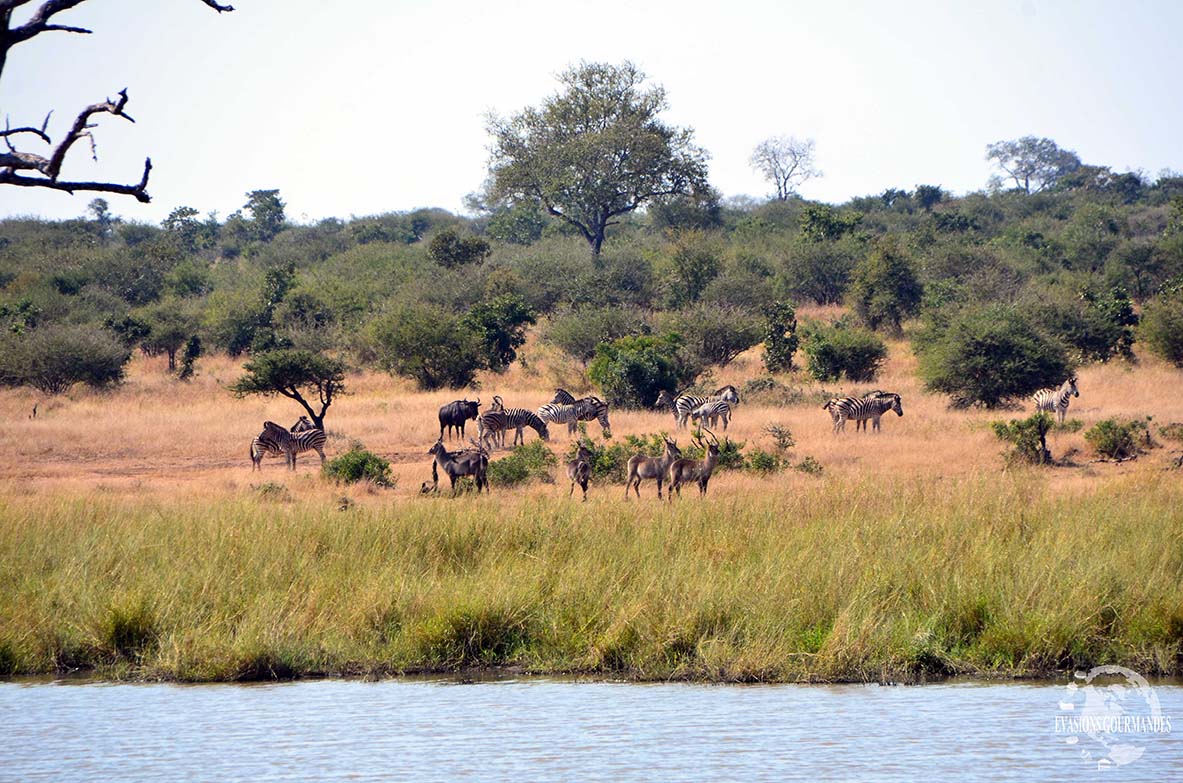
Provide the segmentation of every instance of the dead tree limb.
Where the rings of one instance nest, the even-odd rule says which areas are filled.
[[[97,161],[97,149],[92,131],[97,127],[92,121],[93,115],[107,113],[134,122],[125,110],[128,99],[126,88],[119,92],[116,100],[107,99],[84,108],[78,115],[70,129],[55,147],[48,131],[49,113],[40,129],[30,126],[12,128],[6,119],[5,130],[0,132],[8,151],[0,153],[0,185],[42,188],[67,192],[90,191],[130,195],[144,203],[151,201],[146,186],[152,165],[147,158],[140,183],[128,184],[61,180],[60,176],[67,154],[76,143],[85,138],[90,142],[92,158]],[[85,0],[43,0],[24,23],[12,26],[12,15],[19,7],[29,5],[34,0],[0,0],[0,75],[2,77],[9,49],[46,32],[92,33],[90,29],[50,22],[54,16],[82,4]],[[16,149],[13,138],[20,135],[35,136],[52,147],[47,155]],[[233,7],[210,0],[200,0],[204,4],[220,13],[234,11]]]

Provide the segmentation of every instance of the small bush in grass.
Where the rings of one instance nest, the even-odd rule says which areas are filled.
[[[1100,455],[1113,459],[1126,459],[1137,455],[1146,443],[1149,430],[1146,420],[1123,420],[1116,418],[1109,418],[1099,422],[1085,433],[1085,439]]]
[[[1008,460],[1039,464],[1050,464],[1052,460],[1051,454],[1047,447],[1046,437],[1053,425],[1053,418],[1046,413],[1040,412],[1028,418],[1021,420],[1013,420],[1008,423],[998,421],[991,423],[991,428],[999,439],[1012,444],[1013,449],[1008,455]]]
[[[392,488],[397,484],[391,473],[390,462],[356,444],[354,444],[348,451],[333,459],[326,462],[322,470],[326,477],[341,483],[351,484],[366,480],[376,486]]]
[[[1084,427],[1084,422],[1079,419],[1066,419],[1065,421],[1056,423],[1053,428],[1057,432],[1064,432],[1073,433],[1078,432]]]
[[[1159,434],[1165,439],[1183,442],[1183,423],[1173,422],[1159,427]]]
[[[882,340],[870,331],[849,326],[841,321],[829,326],[812,325],[807,329],[804,350],[809,360],[809,373],[819,381],[832,381],[843,377],[856,382],[870,381],[874,379],[887,355],[887,349]]]
[[[760,449],[754,449],[747,457],[747,462],[746,466],[748,471],[759,474],[769,474],[778,473],[786,468],[786,460],[779,454],[767,452]]]
[[[488,476],[491,484],[497,486],[511,486],[536,480],[546,483],[554,483],[553,473],[558,463],[556,456],[544,444],[541,440],[534,440],[529,443],[516,446],[510,454],[489,463]]]
[[[266,482],[258,485],[251,485],[251,489],[255,491],[261,499],[274,502],[291,502],[293,498],[292,494],[284,484],[277,482]]]
[[[802,461],[793,466],[795,470],[809,475],[820,476],[823,472],[823,467],[814,457],[806,455]]]
[[[784,454],[795,445],[795,440],[789,428],[783,425],[777,424],[769,424],[764,428],[764,432],[770,435],[773,439],[779,453]]]

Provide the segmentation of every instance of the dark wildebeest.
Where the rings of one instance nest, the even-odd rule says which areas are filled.
[[[441,439],[427,452],[434,456],[434,463],[449,477],[454,497],[456,493],[456,481],[458,477],[470,475],[474,477],[476,483],[478,495],[482,488],[488,491],[487,469],[488,465],[488,455],[483,449],[448,452],[445,448]],[[435,477],[435,470],[433,466],[433,480]]]
[[[453,429],[463,438],[465,433],[465,422],[469,419],[476,419],[479,414],[480,400],[468,402],[466,398],[446,404],[439,409],[440,439],[443,440],[445,428],[447,428],[449,438],[453,437]]]

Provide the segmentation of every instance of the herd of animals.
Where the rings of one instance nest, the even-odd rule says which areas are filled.
[[[501,397],[495,395],[488,411],[480,412],[481,400],[455,400],[439,408],[439,438],[427,453],[432,457],[432,483],[423,483],[422,492],[437,491],[440,471],[448,476],[454,496],[459,478],[472,476],[478,492],[488,489],[487,470],[491,451],[505,447],[506,433],[514,429],[513,446],[525,441],[524,430],[532,427],[543,441],[550,440],[550,424],[566,424],[570,438],[580,422],[598,421],[606,438],[611,436],[608,404],[596,395],[577,398],[560,387],[552,400],[535,411],[522,408],[506,408]],[[655,480],[658,500],[666,483],[670,501],[687,484],[697,484],[701,495],[705,495],[721,449],[711,427],[728,427],[740,394],[729,384],[708,395],[688,393],[673,395],[663,390],[657,398],[657,407],[671,409],[678,429],[693,423],[699,429],[692,439],[704,453],[703,459],[685,459],[675,441],[663,435],[665,450],[659,458],[636,453],[628,461],[625,498],[632,489],[639,499],[641,480]],[[297,454],[315,450],[324,464],[325,432],[303,416],[289,429],[268,420],[249,446],[252,469],[260,469],[263,456],[284,456],[289,469],[295,470]],[[871,422],[873,431],[880,431],[880,418],[889,411],[903,417],[901,395],[876,389],[860,397],[831,398],[822,407],[831,415],[834,434],[844,431],[846,421],[855,420],[857,432]],[[1071,397],[1080,397],[1075,375],[1058,387],[1039,390],[1033,397],[1036,411],[1052,412],[1063,423]],[[565,465],[571,483],[569,497],[579,484],[586,502],[593,454],[581,444],[574,458]],[[466,422],[476,420],[477,436],[466,447],[450,452],[444,445],[445,436],[465,438]]]

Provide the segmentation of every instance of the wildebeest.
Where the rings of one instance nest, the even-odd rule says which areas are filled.
[[[434,456],[434,463],[449,476],[454,497],[456,493],[456,483],[458,477],[471,475],[475,478],[478,494],[482,488],[489,490],[487,477],[488,455],[483,449],[452,452],[446,451],[441,438],[427,453]],[[435,477],[435,472],[433,467],[433,480]]]
[[[628,492],[631,487],[639,498],[639,486],[642,479],[655,479],[657,484],[658,500],[662,497],[662,486],[670,466],[673,462],[681,456],[681,452],[675,442],[663,436],[665,443],[665,450],[662,457],[651,457],[641,454],[635,455],[629,459],[625,498],[628,499]]]
[[[440,441],[444,436],[445,427],[448,431],[448,437],[451,438],[454,430],[458,432],[461,438],[465,435],[465,422],[469,419],[476,419],[479,414],[480,400],[470,401],[466,399],[454,401],[446,404],[439,409],[440,435]]]
[[[571,481],[571,488],[569,492],[569,498],[573,493],[576,483],[580,484],[583,494],[583,501],[586,501],[586,495],[591,473],[591,461],[594,455],[586,446],[581,444],[574,459],[570,460],[567,464],[567,474]]]

